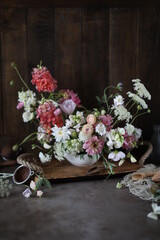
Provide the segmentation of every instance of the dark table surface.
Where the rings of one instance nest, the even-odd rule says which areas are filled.
[[[0,198],[0,240],[25,239],[36,239],[69,240],[101,240],[105,239],[112,240],[124,239],[125,240],[160,240],[160,220],[157,221],[147,218],[147,214],[151,211],[151,202],[144,201],[129,193],[128,189],[116,189],[116,185],[119,180],[120,182],[123,176],[114,176],[106,181],[104,180],[87,180],[78,182],[58,183],[52,183],[52,190],[46,189],[44,191],[44,197],[40,198],[32,197],[27,199],[22,196],[22,192],[25,188],[22,186],[15,186],[12,190],[11,195],[7,198]],[[0,172],[11,170],[11,168],[1,168]]]

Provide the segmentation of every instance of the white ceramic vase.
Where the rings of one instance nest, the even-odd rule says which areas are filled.
[[[89,156],[88,154],[83,155],[71,154],[67,153],[66,152],[65,157],[72,165],[79,167],[83,167],[90,166],[97,162],[99,160],[100,156],[100,155]]]

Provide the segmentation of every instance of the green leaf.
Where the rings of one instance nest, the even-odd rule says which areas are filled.
[[[46,185],[46,187],[51,189],[52,188],[50,182],[45,178],[43,178],[43,183],[45,187]]]
[[[100,97],[98,96],[96,96],[97,101],[100,103],[102,102]]]
[[[43,179],[39,178],[39,179],[36,183],[36,190],[38,190],[42,185]]]

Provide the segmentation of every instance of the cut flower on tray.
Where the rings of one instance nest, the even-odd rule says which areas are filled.
[[[22,143],[29,140],[33,141],[32,148],[39,148],[39,157],[42,163],[51,162],[53,155],[60,161],[65,160],[68,155],[75,158],[77,154],[82,160],[86,154],[91,160],[93,157],[98,160],[100,156],[103,158],[104,165],[109,173],[113,173],[112,169],[115,165],[114,162],[118,162],[119,166],[123,164],[127,158],[133,163],[137,161],[131,153],[131,150],[138,147],[142,134],[142,130],[138,128],[134,124],[137,118],[145,114],[150,112],[146,100],[151,100],[151,95],[139,79],[132,80],[133,84],[133,92],[127,92],[125,97],[120,93],[123,88],[122,84],[120,83],[116,86],[109,86],[105,89],[102,97],[97,97],[99,104],[99,108],[95,108],[92,110],[88,110],[80,105],[81,102],[77,94],[70,89],[57,91],[57,81],[53,78],[48,70],[40,64],[38,67],[33,69],[31,82],[35,85],[38,92],[36,93],[28,89],[25,83],[26,91],[18,92],[18,103],[17,108],[19,109],[23,108],[22,118],[24,122],[37,122],[38,126],[37,131],[24,139]],[[107,95],[108,90],[113,90],[113,94]],[[20,77],[17,67],[13,65],[14,68]],[[18,147],[21,143],[14,146],[14,148]],[[38,143],[34,143],[35,139]]]

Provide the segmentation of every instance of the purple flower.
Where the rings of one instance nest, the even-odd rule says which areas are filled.
[[[22,109],[20,108],[24,107],[24,103],[23,102],[19,102],[17,105],[17,109]]]
[[[67,114],[69,115],[73,113],[76,107],[76,105],[70,98],[69,100],[65,100],[64,102],[59,105],[62,111]]]
[[[27,188],[22,194],[25,198],[29,198],[30,197],[32,193],[30,189],[31,188]]]

